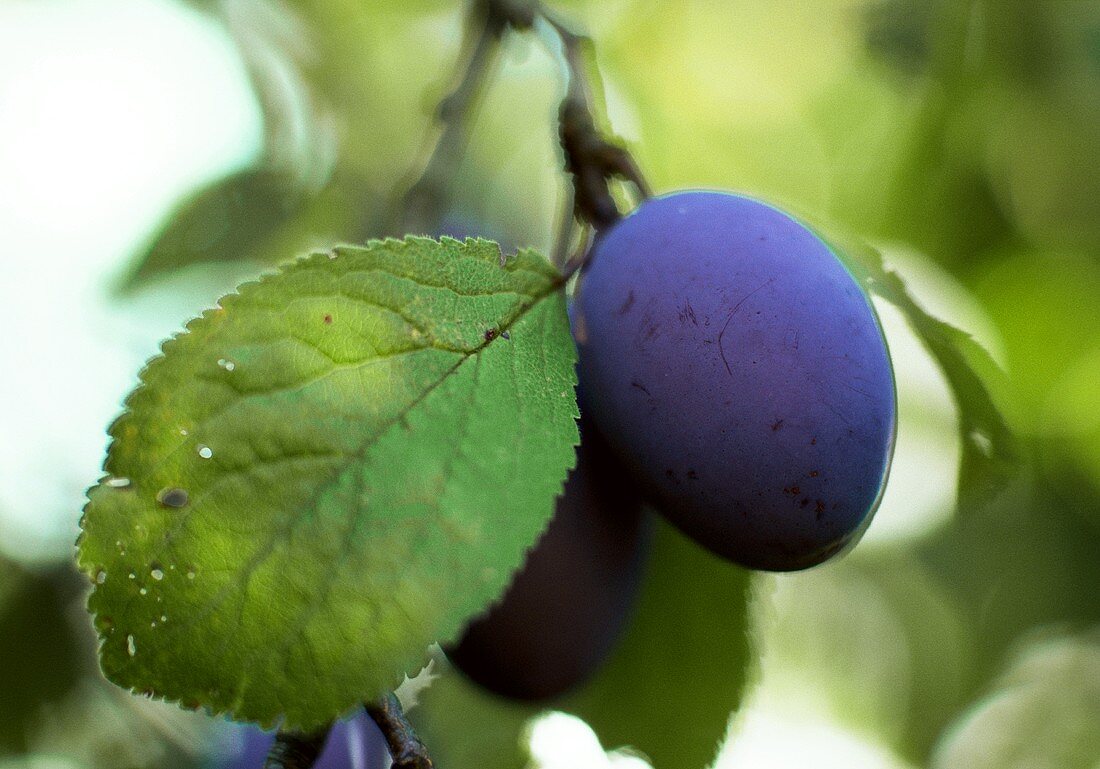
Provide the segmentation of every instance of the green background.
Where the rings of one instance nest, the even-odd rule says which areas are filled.
[[[995,395],[1021,441],[1025,470],[993,489],[954,498],[959,476],[958,416],[940,372],[892,308],[882,310],[899,377],[899,454],[887,498],[865,542],[848,558],[802,574],[752,577],[747,618],[737,635],[727,615],[714,619],[715,641],[729,650],[752,639],[748,665],[731,674],[725,659],[681,686],[701,708],[729,708],[731,682],[749,681],[719,766],[799,765],[798,744],[853,767],[1057,767],[1092,769],[1100,762],[1100,643],[1100,220],[1100,4],[1093,2],[815,0],[799,3],[718,0],[563,2],[553,4],[594,38],[610,122],[631,148],[656,191],[710,186],[752,193],[877,246],[923,307],[978,337],[1009,375]],[[432,0],[300,0],[181,4],[138,0],[102,3],[6,1],[0,8],[10,78],[1,79],[0,230],[9,234],[0,298],[4,298],[7,445],[0,482],[0,671],[0,751],[2,768],[199,766],[221,723],[132,697],[101,680],[82,582],[70,564],[83,488],[95,481],[109,420],[157,342],[240,280],[309,248],[394,233],[394,207],[432,135],[432,111],[456,69],[462,26],[459,4]],[[564,188],[556,146],[557,66],[534,38],[509,42],[444,198],[453,225],[515,245],[551,251]],[[222,56],[189,92],[175,84],[152,35],[157,24],[186,26],[217,42]],[[177,162],[172,173],[151,168],[139,142],[167,136],[161,155]],[[236,133],[201,147],[185,135],[233,119]],[[105,63],[117,48],[128,56],[81,92],[80,74]],[[668,704],[644,690],[620,712],[659,712]],[[474,752],[482,760],[514,750],[472,726],[488,736]],[[214,107],[214,91],[240,111]],[[702,603],[696,621],[723,609]],[[20,176],[24,154],[41,163]]]

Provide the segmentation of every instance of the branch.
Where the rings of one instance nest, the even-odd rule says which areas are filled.
[[[402,232],[428,232],[436,227],[445,212],[447,186],[453,177],[467,147],[467,127],[472,122],[484,91],[489,72],[495,62],[503,35],[509,29],[527,29],[534,23],[534,6],[523,0],[474,0],[467,20],[464,45],[466,64],[454,88],[439,104],[436,115],[441,129],[422,171],[400,200],[396,219]]]
[[[560,41],[563,63],[568,73],[566,92],[559,109],[559,134],[565,160],[565,169],[572,177],[571,211],[563,218],[556,243],[557,263],[564,262],[567,276],[580,267],[585,257],[583,253],[567,258],[574,219],[602,231],[622,217],[610,187],[616,178],[630,183],[642,200],[650,196],[650,189],[633,157],[624,146],[601,133],[595,122],[589,74],[584,61],[584,49],[591,42],[547,10],[541,0],[474,0],[468,20],[466,36],[467,64],[453,91],[441,102],[437,113],[442,129],[422,173],[402,198],[400,217],[402,231],[432,231],[444,213],[447,186],[465,150],[468,128],[484,88],[487,72],[496,55],[504,33],[509,30],[525,31],[539,26],[551,32]],[[590,239],[587,233],[580,238],[583,247]]]
[[[392,769],[433,769],[433,764],[424,745],[417,736],[413,728],[406,718],[396,694],[388,693],[376,704],[366,706],[367,712],[379,727],[385,737],[393,762]]]
[[[297,733],[279,731],[264,763],[264,769],[311,769],[322,752],[332,726],[310,734]]]

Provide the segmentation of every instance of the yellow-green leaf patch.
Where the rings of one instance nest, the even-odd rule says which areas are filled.
[[[451,640],[469,618],[498,596],[551,515],[577,444],[574,355],[558,272],[533,251],[504,259],[493,242],[409,238],[315,254],[239,290],[163,346],[112,428],[105,478],[89,492],[78,561],[95,586],[89,602],[100,634],[102,670],[116,684],[247,720],[304,729],[318,726],[363,700],[376,697],[425,663],[429,643]]]

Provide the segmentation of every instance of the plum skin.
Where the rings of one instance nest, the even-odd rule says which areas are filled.
[[[569,476],[550,523],[501,599],[469,623],[458,643],[446,651],[449,660],[469,679],[496,695],[520,701],[545,701],[575,688],[596,672],[627,624],[640,585],[651,538],[652,520],[629,478],[610,453],[597,431],[582,418],[578,463]]]
[[[599,237],[580,279],[572,323],[579,354],[578,374],[593,418],[613,449],[666,517],[682,531],[718,555],[750,568],[779,571],[797,570],[821,563],[858,540],[877,506],[887,477],[896,427],[896,391],[884,334],[867,296],[827,244],[809,228],[771,205],[734,193],[687,190],[647,200]]]
[[[597,670],[624,629],[640,585],[652,527],[650,515],[642,510],[641,499],[589,419],[579,419],[581,443],[577,450],[577,466],[571,471],[550,523],[501,598],[469,622],[458,641],[445,650],[449,660],[460,672],[483,689],[505,698],[521,701],[545,701],[579,686]],[[475,220],[450,214],[433,232],[433,236],[501,238]],[[510,241],[501,244],[503,254],[516,251]]]
[[[327,739],[323,750],[314,765],[314,769],[387,769],[391,762],[383,735],[372,719],[360,709],[355,715],[336,722]],[[234,736],[233,744],[225,746],[211,764],[211,769],[257,769],[265,765],[265,759],[275,740],[275,732],[271,730],[264,731],[253,724],[241,728]]]

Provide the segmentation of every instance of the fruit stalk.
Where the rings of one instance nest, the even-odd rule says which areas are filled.
[[[629,182],[634,188],[640,201],[651,196],[650,187],[630,153],[621,143],[604,135],[599,129],[594,115],[591,80],[585,65],[584,48],[592,44],[589,39],[573,30],[539,4],[535,7],[543,24],[560,42],[563,60],[568,76],[566,91],[559,108],[559,137],[564,157],[564,169],[572,178],[572,194],[571,209],[565,213],[563,229],[558,241],[561,248],[568,248],[571,224],[575,220],[597,231],[608,228],[622,217],[611,190],[611,182],[617,178]],[[556,263],[563,264],[563,274],[567,279],[583,265],[589,254],[590,237],[587,231],[582,234],[578,248],[571,257],[557,259]]]
[[[601,134],[594,118],[591,91],[584,63],[583,47],[591,43],[587,38],[573,31],[546,11],[540,10],[541,18],[560,40],[569,79],[565,95],[559,109],[560,138],[565,158],[565,170],[572,175],[575,195],[574,205],[576,217],[600,229],[611,225],[621,217],[609,187],[610,182],[616,177],[632,183],[641,198],[650,197],[649,186],[631,155],[622,145]]]
[[[564,169],[571,177],[571,197],[557,241],[560,252],[554,262],[562,265],[566,279],[580,268],[588,254],[589,234],[583,233],[574,255],[568,256],[574,220],[599,232],[622,218],[610,186],[616,178],[632,185],[640,201],[650,197],[650,188],[633,157],[623,145],[600,131],[594,113],[591,80],[584,54],[591,41],[550,12],[537,0],[478,0],[472,4],[467,24],[467,63],[453,91],[440,104],[436,116],[442,127],[424,168],[401,199],[398,217],[402,231],[431,231],[440,219],[443,191],[465,147],[466,130],[483,92],[488,72],[495,60],[503,36],[508,30],[546,32],[560,43],[561,60],[569,77],[559,109],[559,137],[564,157]]]
[[[385,694],[376,704],[366,706],[367,712],[379,727],[385,737],[393,762],[393,769],[432,769],[433,765],[426,748],[407,719],[395,694]]]

